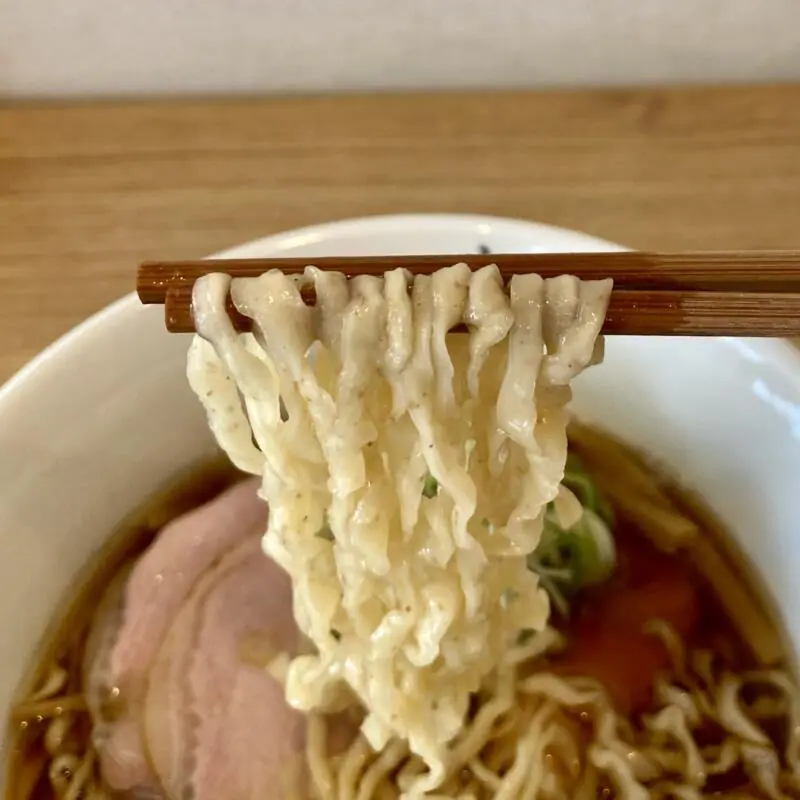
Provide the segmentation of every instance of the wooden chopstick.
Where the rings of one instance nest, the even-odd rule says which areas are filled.
[[[194,331],[191,309],[191,290],[196,279],[211,272],[224,272],[234,277],[253,277],[273,268],[289,273],[301,273],[309,263],[353,276],[360,274],[382,274],[387,270],[402,266],[414,273],[429,274],[443,267],[465,261],[472,269],[495,263],[506,281],[515,273],[535,272],[546,278],[568,273],[583,279],[612,277],[615,282],[604,327],[604,333],[642,335],[688,335],[800,337],[800,251],[752,252],[748,251],[666,254],[635,252],[552,254],[470,254],[466,255],[300,258],[150,262],[140,265],[137,282],[138,294],[143,303],[164,304],[167,329],[174,332]],[[229,305],[230,316],[238,330],[249,330],[250,321]],[[302,289],[305,301],[314,303],[313,288]]]
[[[287,257],[251,259],[144,262],[139,269],[137,285],[142,303],[164,303],[168,286],[190,283],[208,273],[222,271],[234,277],[253,277],[273,268],[289,273],[302,272],[309,263],[324,269],[340,271],[349,276],[360,274],[380,275],[400,265],[415,273],[429,274],[441,268],[462,262],[474,269],[495,263],[506,281],[515,273],[535,272],[546,278],[570,273],[582,279],[614,278],[616,288],[688,291],[755,291],[800,292],[800,251],[757,251],[654,253],[634,251],[591,253],[476,254],[303,258]]]

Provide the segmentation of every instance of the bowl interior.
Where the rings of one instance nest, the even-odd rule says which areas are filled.
[[[188,338],[165,334],[161,309],[141,307],[132,295],[101,312],[43,353],[0,391],[0,621],[4,657],[0,661],[0,713],[4,714],[45,627],[79,571],[116,525],[132,510],[184,468],[215,451],[201,409],[185,383],[184,362]],[[800,616],[793,576],[800,574],[800,537],[796,537],[795,485],[800,466],[800,357],[787,343],[734,340],[644,339],[616,337],[607,343],[606,364],[581,377],[575,392],[575,409],[629,442],[645,448],[706,497],[769,584],[795,649],[800,641]],[[287,233],[239,247],[222,255],[248,257],[295,251],[298,255],[439,252],[472,252],[485,245],[495,252],[618,249],[615,245],[572,232],[526,222],[481,217],[424,215],[354,220]]]

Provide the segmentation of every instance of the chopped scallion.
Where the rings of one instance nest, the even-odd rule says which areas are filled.
[[[334,541],[335,537],[328,523],[326,523],[315,533],[315,537],[323,539],[327,541]]]
[[[428,471],[424,480],[422,491],[423,496],[430,499],[434,497],[438,494],[439,484],[437,479]]]
[[[501,596],[500,601],[502,607],[507,608],[515,600],[519,598],[519,593],[514,588],[510,587],[505,589]]]
[[[518,634],[517,639],[517,645],[522,646],[528,643],[533,639],[535,632],[533,629],[521,629]]]
[[[549,595],[554,608],[567,617],[571,598],[584,587],[602,583],[610,577],[616,567],[616,550],[610,528],[612,516],[604,499],[578,460],[570,456],[563,483],[581,500],[583,512],[579,520],[568,529],[562,529],[552,503],[546,509],[541,540],[536,550],[528,558],[528,567],[538,574],[542,586]]]

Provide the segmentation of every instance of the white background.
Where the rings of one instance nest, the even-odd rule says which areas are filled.
[[[800,79],[800,0],[0,0],[0,97],[220,92],[307,91],[342,89],[624,84],[658,82],[707,82]]]

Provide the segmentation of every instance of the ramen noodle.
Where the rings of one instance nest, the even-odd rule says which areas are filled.
[[[569,275],[545,280],[534,274],[513,276],[507,296],[497,267],[486,267],[473,274],[464,263],[427,275],[410,276],[402,270],[347,280],[344,275],[309,268],[299,280],[274,270],[252,280],[210,274],[196,282],[193,304],[198,332],[189,356],[188,379],[205,406],[217,439],[236,465],[261,477],[261,494],[271,511],[263,549],[292,576],[296,622],[317,650],[291,662],[286,681],[288,702],[304,711],[329,710],[341,703],[346,686],[368,710],[361,730],[372,748],[382,750],[394,737],[406,742],[430,769],[411,788],[411,794],[437,788],[446,776],[446,747],[463,727],[471,697],[525,630],[543,631],[549,615],[549,601],[527,559],[540,542],[547,505],[553,503],[567,527],[578,521],[583,507],[561,482],[567,457],[566,414],[570,382],[592,360],[610,293],[611,281],[581,282]],[[254,334],[241,337],[233,328],[224,305],[229,292],[238,310],[253,320]],[[306,282],[316,289],[316,307],[306,306],[300,292]],[[451,337],[452,327],[467,324],[469,335]]]

